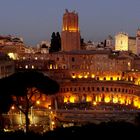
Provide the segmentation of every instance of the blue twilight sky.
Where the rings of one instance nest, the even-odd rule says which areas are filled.
[[[57,32],[57,31],[61,32],[62,20],[63,12],[64,14],[66,7],[70,11],[75,10],[79,15],[79,23],[81,35],[85,40],[100,41],[104,40],[109,34],[113,36],[118,32],[122,31],[126,32],[131,36],[135,35],[137,28],[140,27],[140,0],[0,0],[0,35],[15,35],[23,37],[25,44],[30,45],[35,45],[42,40],[50,40],[52,32]]]

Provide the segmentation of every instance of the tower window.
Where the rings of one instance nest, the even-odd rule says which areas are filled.
[[[75,60],[74,56],[73,58],[72,56],[72,62],[76,61]]]

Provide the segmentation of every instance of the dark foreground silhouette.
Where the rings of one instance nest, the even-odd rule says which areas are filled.
[[[39,134],[31,132],[30,132],[26,134],[25,133],[21,131],[13,132],[1,132],[0,135],[0,140],[22,140],[22,139],[26,140],[30,138],[33,140],[69,140],[67,139],[75,140],[84,139],[88,140],[89,139],[93,140],[100,139],[119,139],[117,140],[125,139],[129,138],[134,139],[137,137],[139,138],[140,132],[140,126],[129,123],[123,122],[110,122],[106,123],[102,123],[98,125],[94,124],[89,124],[81,126],[76,126],[65,128],[58,128],[53,131],[50,131],[43,134]]]

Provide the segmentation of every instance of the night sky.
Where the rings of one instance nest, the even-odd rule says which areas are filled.
[[[104,40],[109,34],[113,36],[117,33],[121,31],[127,32],[129,35],[134,36],[137,29],[140,25],[140,0],[0,0],[0,35],[14,35],[18,36],[23,37],[24,41],[26,45],[35,45],[42,40],[50,40],[52,32],[61,32],[62,20],[63,14],[67,8],[70,12],[74,10],[79,13],[79,18],[81,35],[85,40],[100,41]]]

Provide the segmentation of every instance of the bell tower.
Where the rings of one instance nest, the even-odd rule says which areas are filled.
[[[69,51],[76,50],[80,50],[80,34],[78,22],[78,14],[76,13],[74,12],[76,11],[70,12],[66,9],[66,10],[63,16],[63,21],[62,30],[61,37],[62,47],[62,51]]]

